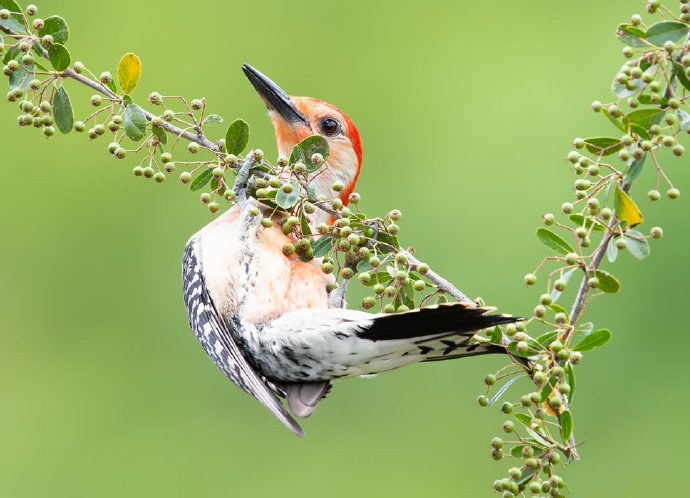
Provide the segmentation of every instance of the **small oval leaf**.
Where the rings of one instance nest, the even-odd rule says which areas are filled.
[[[304,139],[293,148],[290,158],[290,163],[295,164],[301,161],[306,167],[308,172],[316,172],[322,165],[315,165],[311,160],[312,155],[319,152],[326,161],[329,154],[329,147],[327,142],[321,135],[313,135]]]
[[[53,37],[54,43],[65,44],[69,38],[69,29],[65,20],[59,16],[51,16],[44,19],[44,26],[39,31],[39,35],[42,37],[46,35],[49,35]]]
[[[636,230],[628,229],[624,235],[624,239],[627,243],[627,250],[632,256],[639,260],[643,259],[649,256],[650,252],[650,247],[646,238],[643,234]]]
[[[126,107],[124,118],[124,126],[127,136],[134,141],[138,141],[142,139],[146,133],[147,125],[146,117],[142,109],[136,104],[132,103]]]
[[[688,35],[688,25],[677,21],[667,20],[655,23],[648,28],[646,34],[646,40],[651,43],[657,46],[663,46],[666,41],[670,41],[675,42]]]
[[[610,137],[592,137],[584,140],[586,148],[590,153],[602,156],[607,156],[616,152],[622,148],[624,144],[618,139]]]
[[[203,120],[202,124],[216,125],[220,125],[224,122],[223,118],[219,115],[215,114],[211,114],[207,116]]]
[[[142,66],[139,57],[133,53],[126,53],[121,59],[118,64],[117,70],[118,82],[124,94],[130,95],[136,87],[141,76]]]
[[[231,123],[226,133],[226,149],[229,154],[238,155],[245,149],[248,143],[250,130],[248,125],[243,119],[237,119]]]
[[[69,66],[71,62],[71,57],[68,50],[61,44],[56,43],[48,47],[48,55],[52,66],[58,71],[62,71],[66,70]]]
[[[210,182],[213,177],[213,168],[208,168],[200,173],[194,180],[190,185],[190,191],[198,191],[204,187]]]
[[[565,255],[574,251],[574,249],[564,240],[562,238],[546,228],[539,228],[536,232],[537,238],[545,245],[560,255]]]
[[[277,191],[275,199],[278,206],[284,209],[289,209],[295,205],[299,199],[300,189],[300,184],[296,181],[289,181],[293,188],[292,192],[287,193],[281,189]]]
[[[643,222],[644,220],[641,211],[629,195],[622,189],[618,186],[615,192],[614,199],[614,208],[619,220],[625,222],[629,227],[633,227]]]
[[[573,350],[583,352],[590,351],[596,348],[604,345],[610,341],[612,335],[610,330],[606,329],[600,329],[593,332],[582,339],[577,345],[573,347]]]
[[[74,119],[72,105],[68,94],[64,87],[59,87],[53,99],[53,110],[55,123],[58,129],[64,134],[70,133],[74,125]]]
[[[152,126],[152,132],[153,134],[163,146],[167,144],[167,134],[163,128],[154,126],[153,128]]]
[[[561,433],[563,440],[566,444],[572,433],[573,427],[573,422],[571,412],[567,410],[560,414]]]
[[[606,293],[617,293],[620,288],[620,283],[616,277],[609,273],[605,271],[601,270],[596,270],[595,275],[599,281],[598,289]]]

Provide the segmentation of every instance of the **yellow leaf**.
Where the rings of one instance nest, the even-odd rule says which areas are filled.
[[[132,93],[140,79],[142,66],[139,58],[133,53],[126,53],[121,59],[118,65],[117,71],[118,81],[123,93],[128,95]]]
[[[619,220],[626,222],[628,227],[633,227],[643,222],[644,220],[641,211],[629,195],[618,186],[614,196],[615,210]]]

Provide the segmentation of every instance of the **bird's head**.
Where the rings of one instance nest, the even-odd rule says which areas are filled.
[[[242,69],[267,106],[274,126],[279,154],[285,156],[289,156],[294,146],[307,137],[316,134],[321,135],[328,143],[330,151],[327,161],[320,169],[310,175],[310,182],[314,187],[317,195],[322,193],[330,196],[332,192],[331,187],[336,180],[341,182],[346,186],[339,195],[346,206],[349,195],[354,189],[362,165],[362,146],[358,131],[351,119],[344,113],[328,103],[309,97],[291,97],[266,76],[248,64],[244,64]]]

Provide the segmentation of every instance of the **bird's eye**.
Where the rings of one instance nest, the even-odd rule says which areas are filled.
[[[328,136],[333,136],[341,132],[341,126],[339,122],[335,119],[331,117],[327,117],[322,119],[319,123],[320,130],[323,135]]]

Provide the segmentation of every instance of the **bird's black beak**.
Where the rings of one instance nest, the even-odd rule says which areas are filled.
[[[262,73],[250,65],[245,63],[241,68],[258,93],[266,103],[267,107],[276,111],[281,115],[283,119],[289,123],[300,123],[310,126],[306,116],[297,109],[289,96],[277,85],[270,79]]]

